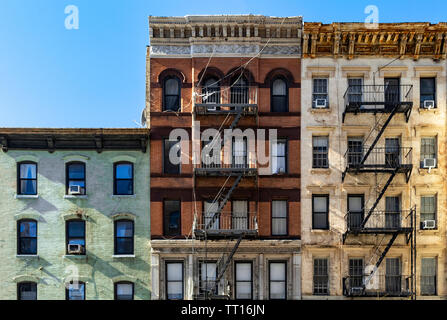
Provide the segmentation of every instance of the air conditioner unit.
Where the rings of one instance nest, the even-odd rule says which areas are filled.
[[[436,227],[436,221],[434,220],[426,220],[422,222],[422,229],[426,230],[427,229],[435,229]]]
[[[435,108],[435,101],[433,100],[425,100],[423,106],[424,109],[430,109],[428,110]]]
[[[73,186],[69,186],[69,194],[72,195],[81,195],[81,186],[77,185],[71,185]]]
[[[325,99],[316,99],[315,102],[315,108],[326,108],[327,106],[327,100]]]
[[[216,111],[216,106],[211,106],[213,105],[209,106],[206,107],[207,111]]]
[[[430,169],[437,167],[436,166],[436,159],[434,158],[427,158],[423,160],[423,168],[431,170]]]
[[[84,252],[84,247],[79,244],[68,244],[68,249],[67,247],[68,254],[83,254]]]
[[[363,292],[363,288],[361,287],[354,287],[350,288],[350,291],[351,295],[361,295]]]

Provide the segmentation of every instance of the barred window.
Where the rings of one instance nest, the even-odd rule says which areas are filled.
[[[436,137],[425,137],[421,139],[421,153],[420,151],[421,159],[420,157],[421,163],[421,167],[422,169],[424,163],[424,159],[437,159],[437,151],[436,149],[437,141]],[[436,166],[437,168],[437,163]]]
[[[437,273],[436,258],[421,258],[421,295],[437,295],[437,289],[436,285],[437,281]]]
[[[348,81],[348,100],[350,103],[354,102],[354,103],[363,101],[362,100],[362,91],[363,79],[361,78],[349,78]]]
[[[314,264],[313,287],[313,295],[329,295],[329,285],[328,262],[328,258],[320,258],[318,259],[314,259]]]
[[[329,166],[328,155],[328,137],[313,137],[313,168],[328,168]]]
[[[317,100],[322,99],[322,100],[326,100],[326,108],[330,107],[329,106],[328,99],[328,78],[314,78],[313,81],[313,95],[312,99],[313,103],[312,108],[316,108]]]

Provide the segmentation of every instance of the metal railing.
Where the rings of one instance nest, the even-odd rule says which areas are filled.
[[[368,283],[365,282],[369,279],[369,275],[348,276],[343,278],[343,292],[345,296],[373,296],[377,295],[384,296],[410,296],[410,284],[411,276],[403,275],[374,274],[371,278]]]
[[[410,105],[413,101],[413,85],[349,85],[344,95],[345,105],[347,109],[351,107],[358,108],[361,110],[374,110],[378,111],[393,107],[396,105]]]
[[[202,162],[202,163],[194,165],[194,169],[199,169],[199,171],[220,171],[218,170],[227,171],[255,171],[257,168],[256,163],[250,162],[247,156],[233,156],[231,163],[225,163],[219,158],[214,158],[213,161],[208,161],[209,163]]]
[[[347,223],[347,230],[350,232],[359,232],[363,230],[367,231],[370,230],[397,231],[395,230],[411,230],[412,226],[412,222],[414,210],[385,211],[373,211],[371,215],[362,229],[361,227],[362,223],[365,217],[365,211],[350,211],[346,214],[345,219]]]
[[[214,222],[210,228],[207,228],[212,221],[213,213],[210,213],[206,215],[204,213],[202,216],[198,217],[195,228],[198,230],[213,230],[218,231],[222,230],[233,231],[258,231],[258,224],[257,220],[256,213],[246,213],[247,216],[243,216],[245,217],[231,215],[231,213],[223,212],[219,214],[219,216]]]
[[[198,113],[220,113],[237,112],[241,111],[247,114],[253,114],[257,113],[257,107],[258,87],[252,86],[236,86],[230,87],[226,86],[224,87],[219,87],[205,88],[195,92],[195,111]]]
[[[366,159],[363,158],[367,153],[370,147],[364,146],[364,147],[348,149],[345,154],[345,158],[347,166],[352,168],[363,167],[398,168],[407,165],[412,165],[412,147],[375,147],[371,150]]]

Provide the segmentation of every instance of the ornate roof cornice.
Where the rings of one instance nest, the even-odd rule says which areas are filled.
[[[330,24],[314,23],[305,23],[303,35],[303,58],[310,58],[322,57],[345,58],[351,59],[360,57],[375,56],[395,57],[419,59],[419,58],[446,59],[447,49],[447,23],[432,24],[428,23],[386,23],[378,24],[378,28],[369,28],[365,23],[334,23]]]

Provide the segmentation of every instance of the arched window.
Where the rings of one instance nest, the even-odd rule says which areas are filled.
[[[18,238],[17,245],[17,254],[22,255],[37,255],[37,221],[28,219],[24,219],[17,222],[17,234]]]
[[[248,104],[249,100],[248,93],[248,82],[245,77],[241,76],[232,81],[231,84],[231,90],[230,95],[231,93],[230,102],[232,104]]]
[[[202,95],[203,93],[202,101],[203,103],[212,104],[219,104],[220,102],[220,85],[219,80],[213,77],[209,77],[205,82],[202,88]]]
[[[66,300],[85,300],[85,283],[83,282],[78,282],[72,281],[66,285]]]
[[[181,81],[175,76],[170,76],[165,79],[163,85],[163,110],[178,111],[180,110]]]
[[[18,195],[37,195],[37,164],[33,162],[22,162],[18,164]]]
[[[71,162],[66,164],[66,190],[67,194],[78,195],[86,195],[86,186],[85,167],[85,163],[81,162]]]
[[[134,222],[131,220],[116,220],[115,223],[115,246],[114,255],[130,255],[134,254]]]
[[[120,162],[114,164],[114,195],[133,195],[134,193],[133,187],[134,183],[134,172],[133,163],[127,162]]]
[[[125,281],[120,281],[122,282],[116,282],[114,285],[114,293],[115,300],[134,300],[134,283]]]
[[[288,89],[287,82],[282,77],[278,77],[272,82],[271,89],[271,111],[274,112],[287,112],[288,110]]]
[[[37,300],[37,284],[34,282],[21,282],[17,284],[17,299],[20,300]]]

